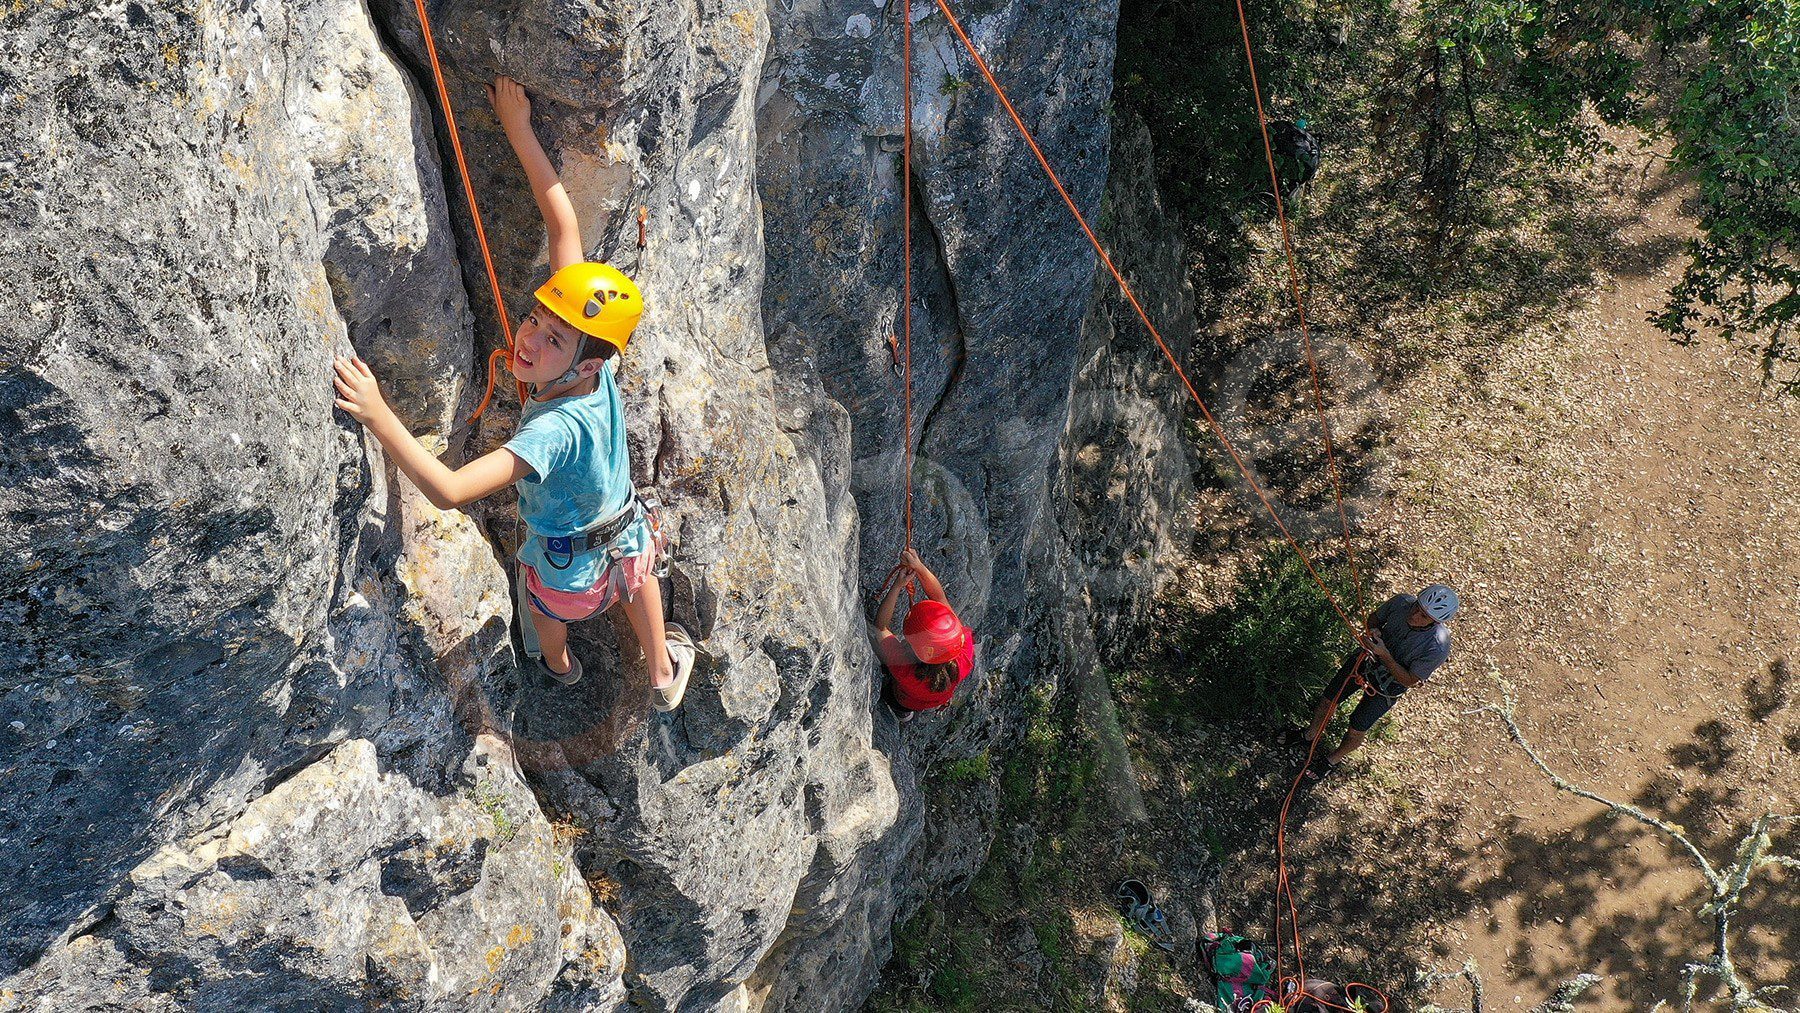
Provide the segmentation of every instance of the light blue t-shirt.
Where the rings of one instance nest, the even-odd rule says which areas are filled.
[[[579,534],[613,518],[630,505],[634,492],[621,396],[614,375],[614,361],[609,361],[598,375],[597,389],[591,394],[560,397],[547,402],[527,401],[517,433],[504,446],[531,467],[532,473],[517,482],[520,514],[532,533],[551,537]],[[609,553],[606,548],[575,554],[573,561],[560,553],[549,559],[538,539],[527,537],[517,557],[534,568],[546,586],[558,590],[580,592],[593,588],[605,571]],[[648,525],[634,523],[610,545],[626,556],[636,555],[648,547]]]

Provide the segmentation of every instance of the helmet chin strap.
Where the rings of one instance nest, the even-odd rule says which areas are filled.
[[[588,337],[584,332],[579,339],[570,367],[557,379],[546,384],[534,384],[531,388],[531,394],[534,399],[539,399],[544,391],[565,386],[580,379],[579,365],[584,360]]]

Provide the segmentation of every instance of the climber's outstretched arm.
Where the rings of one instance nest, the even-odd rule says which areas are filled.
[[[875,627],[871,634],[872,640],[879,641],[882,637],[891,635],[892,625],[898,598],[906,582],[904,579],[894,581],[885,594],[878,606]]]
[[[511,78],[500,76],[487,88],[497,116],[528,178],[547,230],[550,267],[553,272],[585,259],[576,212],[555,170],[532,128],[530,100],[523,87]]]
[[[339,357],[335,362],[336,404],[366,426],[379,441],[393,462],[439,510],[455,509],[490,495],[531,474],[531,467],[508,449],[498,449],[458,469],[452,470],[415,439],[384,401],[373,373],[361,359]]]

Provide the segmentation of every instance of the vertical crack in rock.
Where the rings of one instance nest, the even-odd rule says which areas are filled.
[[[948,328],[954,340],[949,352],[949,366],[944,380],[919,427],[914,451],[922,456],[930,445],[934,423],[957,394],[968,357],[967,337],[968,327],[962,308],[955,276],[950,266],[949,257],[936,226],[930,218],[928,192],[924,179],[917,179],[914,184],[916,221],[915,233],[915,252],[917,252],[917,236],[923,233],[928,239],[928,263],[935,278],[935,288],[949,304],[948,320],[954,325]]]

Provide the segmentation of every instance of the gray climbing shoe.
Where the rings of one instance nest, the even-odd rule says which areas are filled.
[[[568,652],[571,662],[571,667],[569,671],[562,673],[555,672],[540,656],[537,660],[538,666],[543,673],[556,682],[566,686],[578,683],[583,675],[583,669],[579,658],[572,650]]]
[[[653,687],[655,711],[670,712],[681,704],[696,657],[696,648],[690,634],[679,624],[671,622],[665,625],[665,636],[667,651],[673,667],[673,681],[666,687]]]

